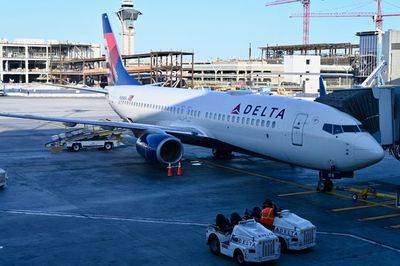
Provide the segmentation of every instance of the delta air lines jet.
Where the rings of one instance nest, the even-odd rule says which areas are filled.
[[[244,153],[326,172],[334,172],[340,176],[345,176],[354,171],[371,165],[381,160],[384,155],[382,148],[369,133],[365,131],[361,123],[349,115],[324,104],[279,96],[229,93],[160,87],[142,84],[128,74],[123,65],[109,21],[107,14],[102,14],[106,51],[109,85],[104,90],[90,89],[105,94],[113,110],[122,118],[122,122],[88,120],[69,118],[46,117],[20,114],[1,113],[0,116],[29,119],[61,122],[69,126],[80,124],[98,125],[107,128],[123,128],[132,130],[137,137],[136,148],[139,154],[149,161],[167,164],[179,162],[184,154],[182,143],[212,148],[215,157],[228,157],[232,151]]]

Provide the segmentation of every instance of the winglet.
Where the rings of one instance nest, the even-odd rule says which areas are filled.
[[[106,51],[106,64],[109,72],[108,75],[108,85],[143,85],[139,81],[130,76],[124,67],[122,61],[116,42],[115,37],[112,31],[108,16],[105,12],[102,16],[103,29]]]
[[[319,82],[319,87],[320,97],[325,96],[327,94],[326,91],[325,84],[323,79],[320,75]]]

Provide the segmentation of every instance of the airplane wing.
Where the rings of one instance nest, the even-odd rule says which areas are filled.
[[[206,137],[206,134],[195,128],[185,127],[177,127],[159,126],[146,124],[136,123],[121,122],[94,120],[89,120],[73,118],[47,117],[24,114],[0,113],[0,117],[6,117],[26,119],[46,121],[53,122],[58,122],[62,123],[67,126],[72,127],[76,126],[77,124],[88,125],[93,125],[111,129],[115,128],[119,128],[135,130],[154,130],[163,132],[171,134],[180,134],[192,136]]]
[[[77,86],[67,85],[48,83],[33,83],[36,85],[44,86],[59,87],[69,89],[79,90],[91,92],[106,94],[108,94],[108,92],[106,89],[100,88],[91,87],[85,86]]]

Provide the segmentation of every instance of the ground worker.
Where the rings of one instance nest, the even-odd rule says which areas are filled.
[[[274,212],[273,204],[271,200],[267,199],[263,204],[263,209],[261,213],[261,217],[260,222],[262,224],[267,228],[271,230],[275,229],[274,228],[273,224],[275,215],[275,210]]]

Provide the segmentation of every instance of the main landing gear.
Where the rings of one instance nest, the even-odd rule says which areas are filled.
[[[325,192],[329,192],[333,190],[334,186],[332,180],[335,179],[347,178],[351,178],[355,175],[354,174],[353,172],[341,172],[336,170],[334,166],[333,167],[332,165],[331,170],[321,170],[319,173],[319,179],[317,187],[317,191]]]

